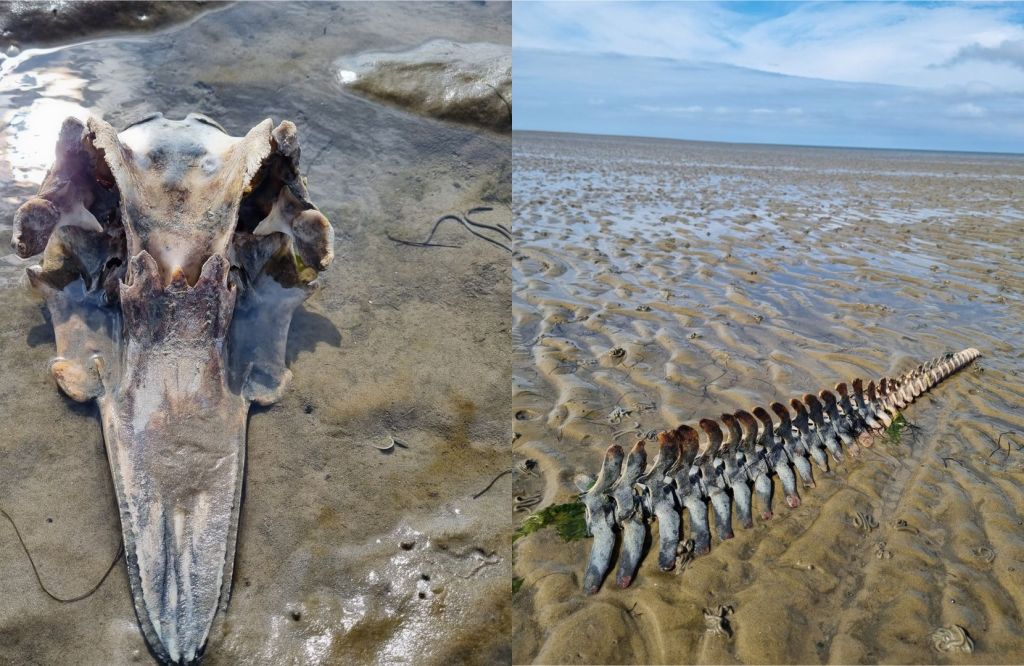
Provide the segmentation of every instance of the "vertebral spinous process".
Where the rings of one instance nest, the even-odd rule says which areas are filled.
[[[979,351],[972,348],[939,357],[902,375],[865,383],[860,379],[835,385],[835,392],[825,390],[790,400],[789,408],[781,403],[721,415],[720,422],[703,418],[696,429],[685,424],[659,434],[660,449],[650,470],[643,439],[627,455],[617,444],[608,448],[598,478],[582,476],[576,480],[586,509],[587,527],[594,539],[583,582],[585,592],[596,593],[612,566],[618,533],[621,543],[616,580],[619,587],[629,587],[641,561],[650,519],[657,519],[659,527],[658,562],[662,571],[674,570],[681,543],[691,542],[694,555],[706,554],[711,547],[710,521],[720,540],[733,538],[733,512],[741,527],[752,528],[755,495],[762,520],[773,516],[773,477],[777,477],[789,508],[800,506],[798,482],[805,488],[814,488],[812,465],[828,473],[830,457],[840,463],[846,455],[857,456],[861,446],[871,446],[870,434],[888,428],[904,408],[925,392],[978,357]],[[683,510],[689,515],[690,535],[683,535]]]

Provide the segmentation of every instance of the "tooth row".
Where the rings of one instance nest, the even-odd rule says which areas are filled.
[[[649,519],[656,518],[659,523],[658,559],[661,570],[674,569],[682,533],[682,510],[689,512],[694,555],[710,551],[709,510],[719,539],[732,539],[733,509],[742,528],[753,526],[753,496],[757,495],[761,519],[772,518],[773,475],[779,478],[787,506],[794,508],[800,505],[797,477],[805,488],[814,487],[811,462],[825,473],[829,468],[828,457],[842,463],[845,452],[856,457],[860,452],[859,435],[888,428],[901,410],[922,394],[981,355],[977,349],[971,348],[924,363],[899,377],[865,383],[860,379],[835,385],[835,393],[825,390],[790,400],[789,407],[781,403],[721,415],[720,420],[702,419],[695,428],[685,424],[659,434],[659,452],[649,470],[644,442],[639,440],[627,456],[617,444],[608,448],[597,480],[578,480],[593,544],[584,578],[585,592],[596,593],[611,567],[617,533],[621,534],[621,551],[616,579],[619,588],[630,585],[641,560]],[[872,445],[866,437],[861,444]]]

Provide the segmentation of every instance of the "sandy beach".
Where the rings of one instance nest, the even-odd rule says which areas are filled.
[[[754,146],[522,132],[514,134],[516,254],[513,264],[514,461],[536,460],[535,471],[517,471],[513,492],[533,511],[574,500],[573,475],[597,472],[604,449],[666,428],[831,387],[838,381],[897,374],[945,352],[976,346],[984,357],[910,406],[904,416],[914,426],[896,442],[883,441],[817,479],[796,510],[778,506],[773,519],[746,530],[674,573],[662,573],[648,552],[630,589],[617,590],[612,577],[594,597],[582,594],[581,580],[590,540],[564,541],[548,528],[515,542],[514,663],[1020,663],[1024,658],[1020,629],[1024,604],[1024,388],[1024,279],[1019,269],[1024,256],[1024,160],[1012,156]],[[972,652],[951,650],[936,631],[958,625],[974,643]],[[731,632],[706,632],[704,608],[716,613],[724,606]]]
[[[510,136],[432,119],[356,96],[338,83],[336,59],[365,51],[405,51],[433,39],[511,44],[511,7],[504,5],[369,3],[238,3],[161,32],[103,39],[41,51],[25,50],[2,64],[0,150],[0,347],[5,362],[0,373],[0,506],[16,520],[46,586],[59,596],[77,596],[98,582],[119,548],[120,528],[97,411],[61,396],[47,369],[55,341],[41,300],[33,296],[23,275],[33,260],[19,260],[9,248],[13,212],[35,191],[52,159],[57,130],[65,115],[93,113],[119,127],[152,111],[176,119],[194,111],[213,117],[237,137],[267,117],[296,122],[310,195],[336,228],[336,259],[293,321],[287,355],[294,378],[280,402],[249,414],[247,474],[231,607],[214,625],[204,663],[494,663],[509,659],[509,556],[508,475],[477,499],[472,498],[509,464],[510,254],[451,225],[443,226],[434,240],[454,247],[412,247],[388,239],[423,240],[438,217],[487,206],[475,219],[491,224],[510,222]],[[91,597],[61,605],[43,594],[9,523],[0,519],[0,663],[153,664],[138,628],[123,561]],[[400,444],[383,453],[393,437]]]

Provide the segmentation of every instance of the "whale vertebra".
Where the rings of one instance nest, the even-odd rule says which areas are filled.
[[[614,560],[617,531],[622,543],[616,580],[620,588],[631,584],[640,562],[649,519],[656,518],[659,523],[658,563],[663,571],[673,570],[682,536],[682,510],[688,511],[694,555],[710,551],[709,506],[718,538],[731,539],[733,508],[742,527],[752,527],[753,495],[758,497],[762,520],[772,518],[773,476],[777,476],[790,509],[800,505],[797,478],[807,488],[814,486],[812,463],[823,471],[828,471],[828,457],[839,463],[845,454],[858,455],[860,445],[871,446],[870,433],[889,427],[902,410],[916,398],[981,355],[973,348],[939,357],[896,378],[885,378],[865,385],[861,379],[835,385],[835,394],[827,390],[790,400],[795,417],[783,403],[771,403],[778,425],[763,407],[721,415],[720,422],[703,418],[696,429],[684,424],[658,435],[660,450],[651,468],[645,471],[647,456],[644,441],[638,441],[627,455],[617,444],[608,448],[598,478],[582,476],[576,480],[586,512],[587,525],[593,541],[583,583],[585,593],[597,593]]]

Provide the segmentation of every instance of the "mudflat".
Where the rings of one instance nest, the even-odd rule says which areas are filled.
[[[1024,600],[1024,416],[1021,410],[1024,332],[1024,159],[1014,156],[760,146],[515,132],[514,202],[517,249],[513,270],[513,353],[517,517],[575,499],[574,474],[596,473],[606,446],[629,445],[662,429],[834,387],[835,382],[897,375],[932,357],[973,346],[984,356],[907,407],[908,427],[823,474],[796,509],[785,508],[776,482],[775,517],[744,530],[669,574],[658,570],[656,553],[648,552],[631,587],[616,590],[613,573],[593,597],[580,590],[590,540],[563,541],[552,528],[536,531],[515,541],[514,663],[1020,663],[1024,656],[1019,630]]]

